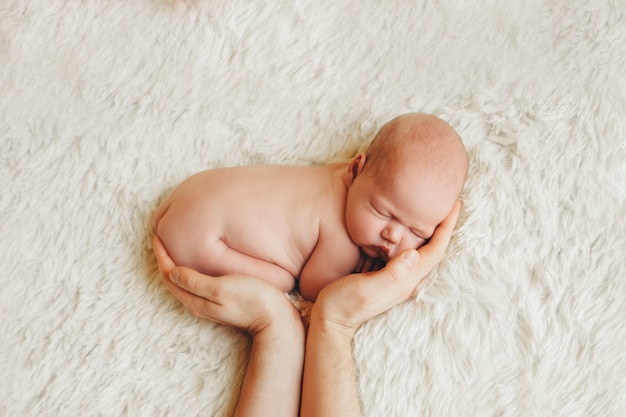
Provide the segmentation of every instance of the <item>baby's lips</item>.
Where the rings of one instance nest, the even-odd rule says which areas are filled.
[[[390,249],[383,247],[376,247],[376,250],[379,256],[378,257],[382,259],[386,262],[388,262],[390,258]]]

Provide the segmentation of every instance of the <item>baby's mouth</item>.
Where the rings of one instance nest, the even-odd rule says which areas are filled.
[[[377,246],[375,246],[374,249],[378,256],[377,257],[382,259],[386,262],[390,261],[389,260],[389,253],[390,249],[385,247]]]

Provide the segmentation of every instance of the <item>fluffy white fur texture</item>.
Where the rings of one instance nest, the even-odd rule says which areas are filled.
[[[431,275],[419,297],[365,324],[354,339],[354,353],[364,411],[367,416],[624,416],[626,408],[626,11],[622,0],[572,1],[279,0],[137,1],[4,0],[0,8],[0,416],[227,416],[236,402],[248,354],[248,339],[236,331],[191,317],[160,283],[151,249],[150,215],[164,195],[188,175],[209,167],[265,163],[311,164],[351,155],[366,146],[382,123],[407,111],[431,112],[449,121],[462,136],[471,157],[470,175],[463,194],[465,205],[445,261]]]

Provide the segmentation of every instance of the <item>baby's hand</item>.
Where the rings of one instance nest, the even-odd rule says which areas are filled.
[[[358,262],[353,272],[356,273],[364,273],[368,272],[377,271],[381,269],[385,266],[385,262],[380,258],[374,258],[370,257],[362,251],[360,251],[360,257]]]

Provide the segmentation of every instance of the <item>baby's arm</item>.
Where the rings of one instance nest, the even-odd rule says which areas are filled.
[[[263,279],[275,286],[283,292],[289,292],[295,287],[295,279],[291,274],[281,267],[274,264],[248,255],[238,251],[230,247],[221,239],[217,239],[208,244],[204,253],[198,257],[198,271],[206,270],[210,275],[219,276],[226,275],[235,273],[247,275]]]
[[[314,301],[322,288],[337,279],[353,272],[356,264],[359,258],[359,253],[358,249],[352,245],[341,245],[340,239],[334,238],[324,240],[320,235],[320,239],[309,259],[305,265],[300,276],[299,289],[302,296],[309,300]]]

